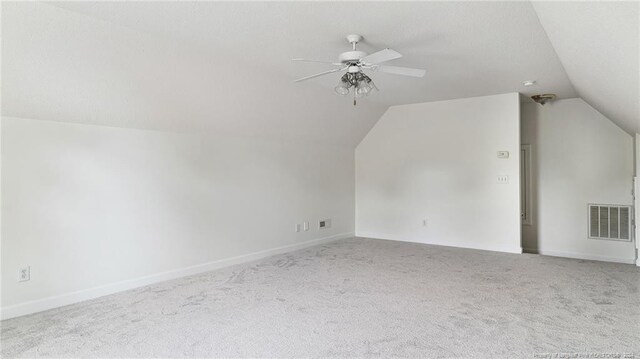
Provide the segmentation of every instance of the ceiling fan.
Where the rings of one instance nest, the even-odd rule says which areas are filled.
[[[293,82],[298,82],[307,80],[321,76],[346,70],[347,71],[340,79],[338,85],[334,88],[337,94],[345,96],[349,94],[349,89],[353,86],[354,102],[356,106],[356,98],[369,95],[372,91],[377,89],[370,77],[363,73],[363,69],[413,77],[423,77],[427,70],[404,67],[380,65],[381,63],[402,57],[400,53],[388,48],[369,54],[363,51],[357,50],[357,44],[364,39],[361,35],[353,34],[346,37],[347,41],[352,45],[352,51],[348,51],[339,55],[339,62],[332,62],[302,59],[300,58],[292,59],[292,61],[321,63],[330,64],[337,67],[333,69],[298,79]]]

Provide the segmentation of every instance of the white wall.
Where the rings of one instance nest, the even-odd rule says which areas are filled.
[[[634,243],[588,239],[588,228],[587,203],[632,205],[633,149],[633,138],[581,99],[565,99],[542,106],[535,104],[522,104],[522,143],[531,143],[534,154],[534,199],[533,229],[523,229],[523,247],[526,251],[570,257],[625,262],[632,263],[634,256]]]
[[[356,149],[356,234],[360,236],[520,253],[519,182],[520,111],[518,93],[390,107]],[[510,159],[498,159],[496,153],[501,150],[510,151]],[[509,184],[497,184],[498,175],[509,175]],[[427,219],[427,227],[423,226],[423,219]]]
[[[636,133],[635,136],[635,172],[636,176],[640,176],[640,133]]]
[[[635,235],[636,257],[636,265],[640,266],[640,200],[640,133],[635,133],[635,175],[637,179],[635,193],[636,198],[634,211],[635,215]]]
[[[309,144],[252,138],[204,136],[2,117],[2,124],[2,288],[3,317],[17,315],[155,281],[213,268],[216,264],[179,271],[187,267],[285,246],[309,243],[311,239],[354,234],[354,150],[347,146]],[[31,281],[17,283],[18,268],[31,265]],[[295,223],[311,222],[310,232],[294,233]],[[317,220],[332,218],[332,229],[317,230]]]

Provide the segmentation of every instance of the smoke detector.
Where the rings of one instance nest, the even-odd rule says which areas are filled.
[[[540,95],[535,95],[530,97],[537,103],[544,105],[548,102],[549,102],[555,99],[556,95],[554,94],[538,94]]]

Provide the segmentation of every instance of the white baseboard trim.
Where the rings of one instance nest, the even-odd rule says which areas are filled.
[[[242,255],[164,272],[129,280],[114,283],[64,294],[31,301],[2,308],[0,316],[2,320],[35,313],[84,301],[148,285],[210,271],[233,265],[249,262],[272,256],[334,241],[354,237],[354,232],[337,234],[327,237],[316,239]]]
[[[523,249],[519,246],[515,247],[499,247],[467,246],[459,245],[454,243],[433,241],[408,237],[397,236],[383,233],[365,232],[356,232],[356,237],[360,237],[367,238],[387,240],[434,245],[458,248],[473,249],[491,251],[521,254]]]
[[[571,252],[540,250],[528,248],[524,248],[525,253],[537,254],[549,256],[569,258],[577,259],[590,260],[609,262],[621,263],[630,264],[634,264],[635,259],[631,258],[622,258],[605,256],[588,254]]]

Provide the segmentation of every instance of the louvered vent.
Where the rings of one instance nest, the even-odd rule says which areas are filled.
[[[630,241],[631,225],[631,206],[626,206],[589,204],[589,237],[596,239],[604,239],[613,240]]]

